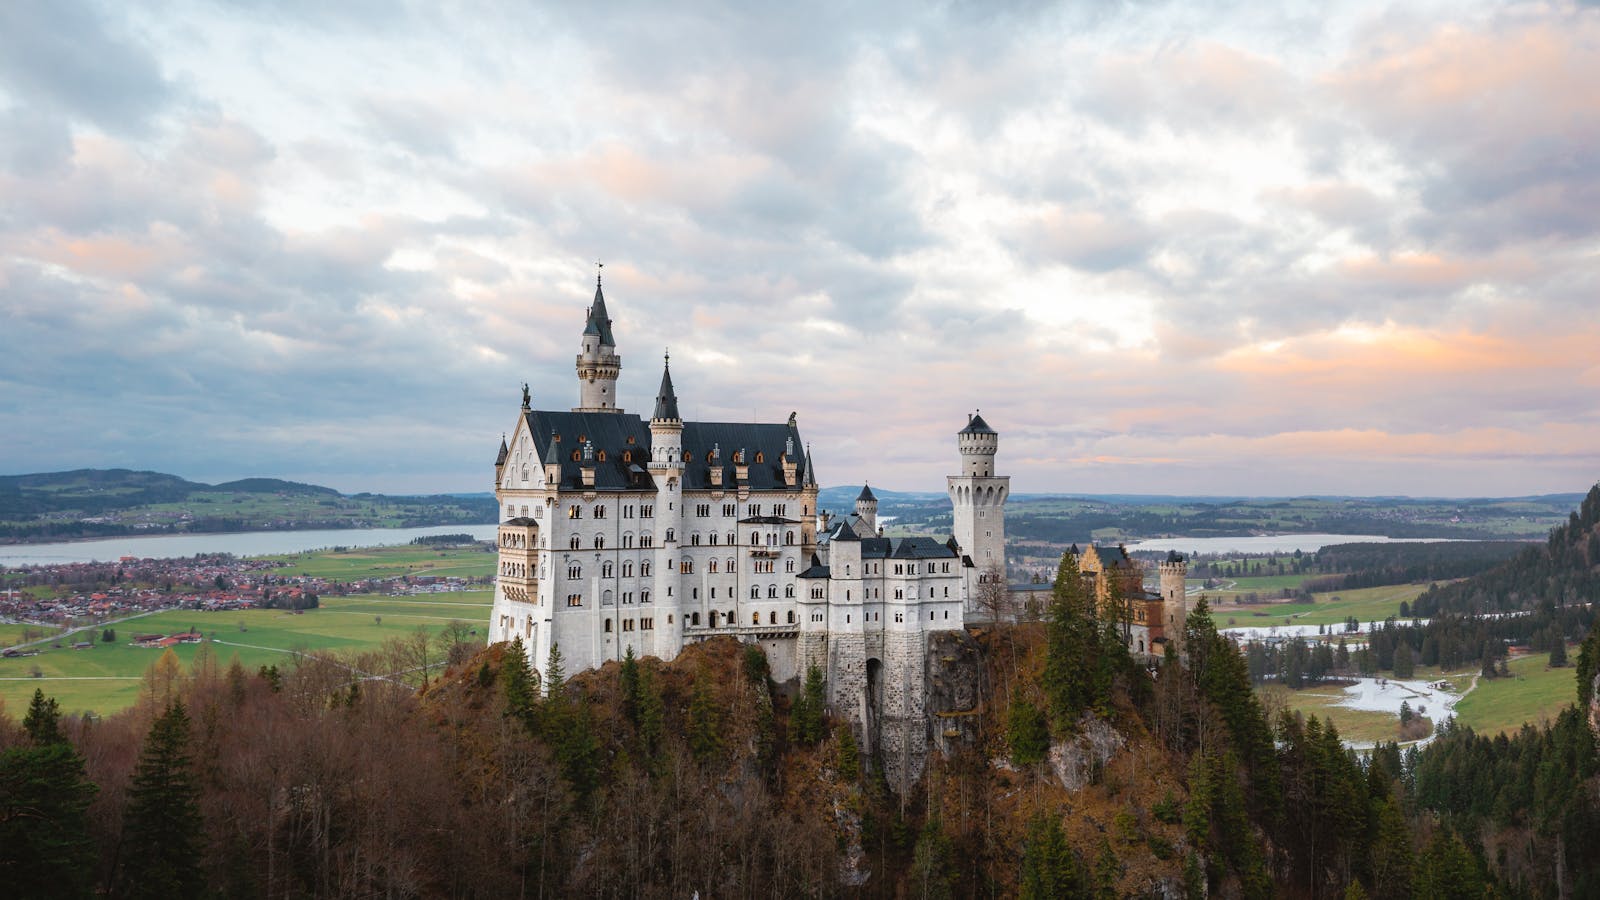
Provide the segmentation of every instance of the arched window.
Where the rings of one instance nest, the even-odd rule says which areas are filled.
[[[750,596],[752,600],[760,598],[760,590],[758,585],[752,585],[750,589]]]
[[[795,570],[795,561],[792,559],[786,561],[786,573],[793,573]]]
[[[570,537],[569,544],[570,549],[576,550],[580,548],[581,542],[581,537],[575,534]]]
[[[650,561],[640,561],[640,577],[647,577],[651,575],[652,565]]]
[[[793,545],[795,542],[795,536],[794,531],[790,530],[786,532],[784,544],[789,545]]]
[[[759,616],[759,612],[752,612],[752,625],[759,626],[760,622]]]
[[[718,573],[718,559],[713,558],[709,561],[708,568],[708,572],[712,574]]]
[[[613,564],[611,561],[607,561],[602,564],[602,577],[606,577],[608,578],[613,576]]]
[[[777,585],[772,584],[768,586],[768,598],[775,599],[777,598]]]
[[[764,462],[764,453],[761,451],[757,451],[755,455],[755,462],[759,464]]]
[[[786,617],[787,619],[787,624],[795,624],[796,617],[794,610],[789,610]]]
[[[700,612],[693,612],[691,615],[691,625],[697,628],[700,624]]]
[[[785,586],[785,598],[795,598],[795,586],[791,584]]]
[[[604,633],[611,633],[613,629],[612,628],[612,620],[608,618],[604,620]]]
[[[750,537],[750,546],[759,546],[759,535],[756,531],[752,531]]]
[[[671,528],[667,528],[665,536],[665,541],[672,542],[675,540],[675,529]]]

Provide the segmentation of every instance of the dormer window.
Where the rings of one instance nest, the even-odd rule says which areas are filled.
[[[755,455],[755,462],[759,464],[764,462],[764,452],[758,451]]]

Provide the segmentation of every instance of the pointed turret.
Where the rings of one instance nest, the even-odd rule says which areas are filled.
[[[811,445],[807,444],[804,466],[804,473],[802,481],[803,485],[807,487],[816,487],[817,483],[812,461]]]
[[[611,320],[607,313],[600,277],[597,273],[596,291],[593,302],[589,310],[584,334],[598,336],[600,346],[616,347],[611,328]]]
[[[503,434],[495,465],[497,468],[502,467],[506,461],[509,455],[509,450],[505,436]]]
[[[593,304],[588,309],[579,353],[576,358],[576,371],[580,384],[580,404],[572,411],[614,413],[623,411],[616,406],[616,385],[620,372],[620,357],[617,353],[609,315],[606,306],[598,273]]]
[[[652,418],[653,421],[681,421],[677,399],[670,373],[670,353],[664,357],[663,373]]]

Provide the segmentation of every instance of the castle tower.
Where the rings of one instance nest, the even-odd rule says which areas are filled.
[[[657,593],[653,600],[659,614],[656,619],[665,627],[657,628],[655,654],[665,659],[674,658],[683,646],[683,603],[681,579],[677,577],[677,533],[682,527],[683,504],[681,496],[684,470],[682,443],[683,423],[670,373],[670,353],[664,356],[663,373],[650,423],[652,450],[649,471],[659,491],[654,509],[658,533],[663,537],[655,553],[654,567],[657,574]]]
[[[995,476],[995,458],[998,448],[998,434],[978,415],[973,415],[957,436],[961,463],[961,475],[947,476],[947,489],[953,503],[953,534],[963,553],[970,558],[976,571],[975,578],[986,577],[990,567],[997,566],[1004,572],[1006,564],[1005,551],[1004,509],[1009,490],[1009,476]],[[969,603],[977,592],[968,590]]]
[[[1166,559],[1159,566],[1160,592],[1162,600],[1162,627],[1166,640],[1182,654],[1184,648],[1182,643],[1186,626],[1187,607],[1186,590],[1187,563],[1184,557],[1175,551],[1170,551]]]
[[[496,580],[495,612],[501,617],[490,631],[492,639],[507,640],[520,636],[531,661],[543,659],[541,650],[547,654],[550,637],[547,627],[540,629],[548,617],[539,610],[540,600],[538,587],[540,559],[539,540],[540,528],[536,521],[527,517],[513,517],[500,525],[498,531],[498,574]]]
[[[615,413],[623,411],[616,406],[616,384],[620,371],[620,358],[616,353],[611,321],[607,312],[598,274],[594,302],[588,310],[586,325],[582,336],[581,351],[576,358],[576,371],[580,386],[580,405],[573,412],[596,412]]]
[[[870,490],[870,486],[864,484],[863,488],[855,502],[855,512],[861,519],[871,535],[876,535],[878,531],[877,518],[878,500]]]

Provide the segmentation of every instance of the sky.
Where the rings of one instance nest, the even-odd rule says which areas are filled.
[[[667,349],[685,417],[709,421],[798,420],[823,483],[938,491],[957,463],[953,436],[975,409],[1002,434],[998,466],[1017,492],[1501,496],[1586,490],[1600,470],[1600,7],[1418,0],[1388,3],[684,3],[94,2],[0,3],[0,473],[129,466],[214,481],[259,474],[387,493],[489,491],[498,439],[515,424],[524,380],[540,409],[577,405],[574,359],[600,260],[622,365],[620,405],[648,416]]]

